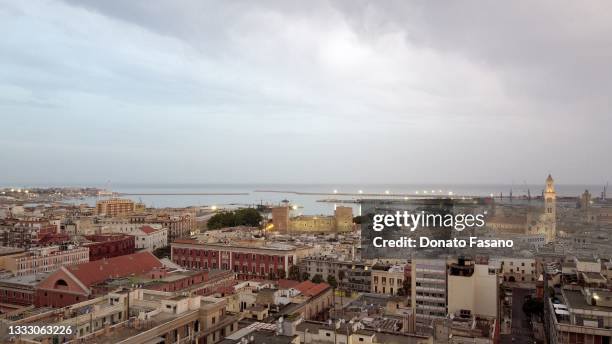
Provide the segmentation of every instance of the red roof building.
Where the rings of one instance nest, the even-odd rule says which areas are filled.
[[[314,283],[309,280],[306,280],[292,287],[293,288],[299,290],[303,295],[310,296],[315,296],[325,291],[330,288],[330,285],[326,283],[317,283],[319,284]]]
[[[145,225],[141,227],[140,230],[146,234],[151,234],[159,230],[147,225]]]
[[[298,316],[298,315],[307,320],[311,320],[326,321],[329,315],[329,311],[333,306],[333,289],[328,283],[314,283],[308,279],[304,281],[291,286],[292,283],[283,282],[284,289],[293,289],[297,290],[301,293],[293,298],[293,302],[299,302],[299,306],[294,308],[290,314]],[[279,288],[283,289],[280,282],[279,284]]]
[[[93,261],[105,258],[110,258],[135,253],[135,237],[127,234],[98,234],[96,235],[88,235],[84,236],[86,239],[92,241],[89,243],[85,243],[84,246],[88,247],[90,252],[89,251],[90,260]]]
[[[63,267],[51,274],[38,285],[36,289],[36,300],[35,304],[39,306],[62,307],[83,301],[92,298],[96,296],[92,287],[97,284],[112,279],[145,274],[155,269],[159,269],[163,266],[161,262],[149,252],[142,252],[133,254],[120,256],[108,259],[103,259],[99,260],[67,267]]]
[[[279,290],[280,289],[286,289],[293,288],[301,282],[298,281],[285,279],[281,279],[277,282]]]

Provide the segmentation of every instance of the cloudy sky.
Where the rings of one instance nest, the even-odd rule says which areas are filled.
[[[314,1],[187,1],[22,1],[0,0],[0,171],[0,184],[118,182],[283,182],[506,183],[519,182],[540,183],[550,171],[560,183],[601,183],[612,179],[612,5],[608,2],[523,1],[505,2],[459,1],[446,2]]]

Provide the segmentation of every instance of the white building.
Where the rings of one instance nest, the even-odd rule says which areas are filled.
[[[498,285],[497,272],[495,267],[484,262],[476,262],[460,258],[456,264],[450,264],[448,271],[448,314],[469,316],[476,315],[492,317],[497,317],[498,309]]]
[[[161,225],[145,225],[131,234],[135,236],[135,245],[136,249],[141,249],[151,251],[155,250],[155,249],[167,246],[168,231],[166,228],[162,228]]]
[[[139,224],[117,223],[106,224],[99,229],[103,233],[122,233],[135,236],[135,248],[138,250],[143,250],[152,251],[158,248],[164,247],[168,245],[167,239],[168,237],[168,229],[158,224]]]

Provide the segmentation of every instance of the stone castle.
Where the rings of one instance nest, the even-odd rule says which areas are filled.
[[[325,233],[348,232],[353,230],[353,213],[351,207],[340,206],[336,207],[333,216],[318,216],[309,215],[291,216],[291,208],[286,206],[272,208],[273,230],[283,233]]]

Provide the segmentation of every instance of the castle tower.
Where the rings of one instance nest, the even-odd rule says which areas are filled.
[[[546,180],[546,185],[544,193],[545,217],[548,222],[546,232],[546,241],[548,242],[554,240],[556,237],[556,194],[554,186],[554,181],[551,175],[549,174]]]

